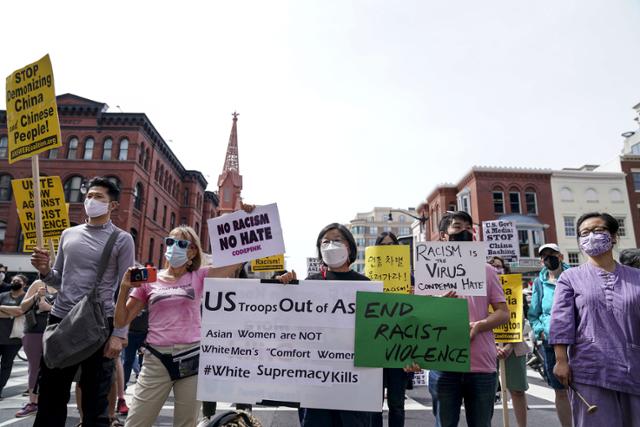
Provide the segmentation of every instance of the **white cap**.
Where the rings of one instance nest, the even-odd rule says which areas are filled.
[[[560,249],[558,245],[554,243],[549,243],[541,246],[538,250],[538,254],[540,254],[542,253],[544,249],[550,249],[555,252],[560,252]]]

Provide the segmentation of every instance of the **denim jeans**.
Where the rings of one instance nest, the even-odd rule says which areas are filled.
[[[124,372],[124,379],[125,389],[129,381],[134,361],[137,356],[137,352],[144,342],[146,338],[147,334],[146,332],[140,332],[130,331],[128,334],[128,344],[122,352],[122,360]]]
[[[301,423],[301,427],[370,427],[372,412],[367,412],[353,411],[306,408],[304,410],[304,417]]]
[[[459,424],[461,406],[464,401],[467,423],[468,427],[490,427],[493,413],[497,377],[496,373],[468,373],[429,371],[429,390],[432,397],[434,415],[436,419],[436,427],[455,427]]]
[[[404,427],[405,414],[404,407],[405,393],[407,381],[407,376],[403,369],[399,368],[383,368],[383,389],[387,388],[387,404],[389,409],[388,416],[388,427]],[[372,427],[383,427],[383,421],[382,412],[378,413],[374,413]]]

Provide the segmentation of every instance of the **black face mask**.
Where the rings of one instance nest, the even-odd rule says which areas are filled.
[[[543,262],[546,268],[552,271],[557,270],[560,265],[560,261],[558,257],[556,256],[551,256],[551,255],[544,258]]]
[[[18,283],[12,283],[10,288],[15,291],[20,289],[22,288],[22,284]]]
[[[450,234],[449,237],[449,241],[473,241],[473,233],[467,230],[462,231],[455,234]]]

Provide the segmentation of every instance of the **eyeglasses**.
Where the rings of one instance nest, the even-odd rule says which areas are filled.
[[[180,248],[184,249],[188,248],[191,243],[189,240],[185,240],[177,239],[170,237],[165,237],[164,241],[166,246],[169,247],[174,246],[172,245],[177,244]]]
[[[608,228],[604,227],[599,226],[589,229],[584,229],[579,232],[579,237],[586,237],[593,232],[595,234],[602,234],[607,233],[609,232]]]
[[[323,239],[321,242],[321,246],[324,247],[328,246],[330,243],[339,244],[344,244],[344,240],[337,238],[339,239],[328,240],[330,239]]]

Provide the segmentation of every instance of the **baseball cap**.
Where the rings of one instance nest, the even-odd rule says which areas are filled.
[[[555,252],[560,252],[560,249],[558,245],[554,243],[549,243],[541,246],[538,250],[538,252],[539,256],[545,249],[549,249]]]

